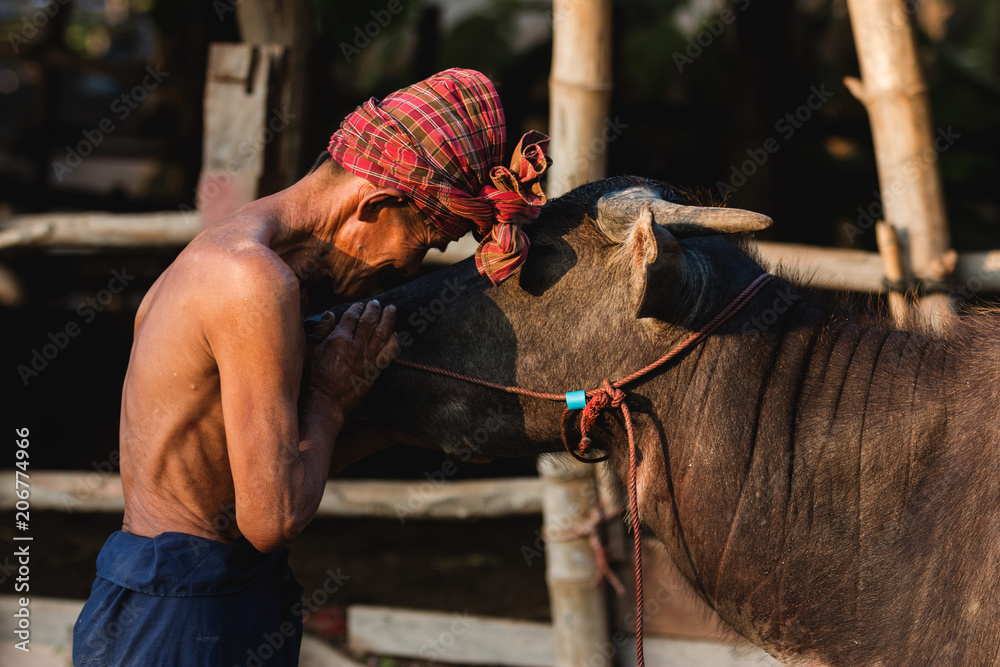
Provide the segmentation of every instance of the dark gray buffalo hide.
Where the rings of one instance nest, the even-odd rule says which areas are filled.
[[[659,538],[693,589],[737,632],[785,662],[830,665],[1000,665],[1000,442],[1000,317],[992,310],[958,320],[943,338],[897,329],[843,306],[827,305],[784,279],[776,279],[714,335],[667,366],[626,388],[641,452],[638,474],[640,521]],[[678,206],[682,197],[663,184],[623,176],[584,185],[545,206],[539,219],[526,228],[532,245],[520,273],[496,287],[479,275],[470,259],[378,297],[398,306],[403,358],[547,393],[595,388],[644,367],[709,320],[763,271],[729,233],[760,229],[770,222],[762,216],[735,210]],[[378,378],[362,409],[384,426],[408,432],[448,451],[510,456],[559,451],[561,404],[507,394],[393,364]],[[605,412],[592,434],[621,479],[627,479],[628,452],[620,411]]]

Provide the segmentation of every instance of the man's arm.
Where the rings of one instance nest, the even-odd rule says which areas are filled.
[[[276,550],[297,535],[314,516],[325,488],[333,446],[347,413],[361,398],[350,382],[351,375],[364,376],[365,363],[381,353],[393,353],[391,332],[394,321],[392,310],[383,315],[375,305],[363,310],[354,305],[316,348],[310,381],[299,396],[305,350],[301,319],[298,280],[278,257],[256,250],[225,268],[224,288],[216,296],[225,305],[215,310],[208,331],[209,343],[219,369],[223,415],[229,457],[235,488],[237,523],[244,536],[262,553]]]

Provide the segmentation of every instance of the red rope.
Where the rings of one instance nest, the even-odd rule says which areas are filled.
[[[395,363],[412,368],[429,372],[508,393],[522,395],[545,400],[564,401],[566,396],[562,394],[540,392],[502,384],[482,379],[457,372],[403,359],[396,359]]]
[[[627,403],[622,402],[621,407],[625,421],[629,445],[629,502],[633,528],[634,544],[634,558],[636,590],[636,639],[637,667],[644,667],[644,649],[643,645],[644,631],[644,613],[641,538],[641,529],[639,521],[637,490],[637,450],[630,413]]]
[[[631,415],[622,386],[636,380],[658,368],[707,337],[739,311],[774,277],[764,272],[751,283],[706,325],[683,340],[658,360],[613,383],[605,378],[601,387],[585,392],[589,399],[581,412],[580,424],[581,438],[579,446],[582,453],[590,446],[589,431],[596,421],[601,411],[608,407],[619,408],[623,414],[629,447],[629,505],[633,528],[636,589],[636,645],[638,667],[644,667],[643,636],[643,602],[641,536],[638,510],[637,479],[638,454]],[[398,364],[504,392],[546,400],[563,402],[566,398],[565,394],[540,392],[502,384],[421,363],[397,359]],[[568,451],[577,459],[587,462],[597,462],[607,458],[587,459],[572,451],[566,438],[569,409],[563,413],[563,439]]]

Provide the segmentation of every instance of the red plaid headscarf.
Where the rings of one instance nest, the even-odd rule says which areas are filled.
[[[333,134],[328,149],[333,159],[352,173],[380,185],[394,187],[405,193],[432,223],[453,240],[460,238],[474,224],[482,240],[476,253],[476,267],[496,285],[524,264],[529,242],[519,225],[536,218],[546,199],[539,180],[552,161],[545,154],[549,138],[538,131],[524,134],[514,152],[510,169],[501,166],[505,141],[505,120],[501,102],[491,80],[475,70],[449,69],[390,95],[381,101],[370,99],[345,118],[338,131]]]

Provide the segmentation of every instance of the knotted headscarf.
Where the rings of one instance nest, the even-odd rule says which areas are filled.
[[[496,285],[515,272],[525,260],[529,242],[520,225],[537,217],[546,199],[539,180],[552,161],[545,155],[549,138],[540,132],[526,132],[515,149],[510,169],[501,166],[505,141],[505,119],[500,99],[491,81],[478,71],[452,68],[385,97],[381,102],[372,98],[346,117],[331,139],[328,149],[333,159],[352,173],[380,185],[394,187],[406,194],[420,211],[451,240],[459,239],[473,224],[481,241],[476,253],[476,267]]]

